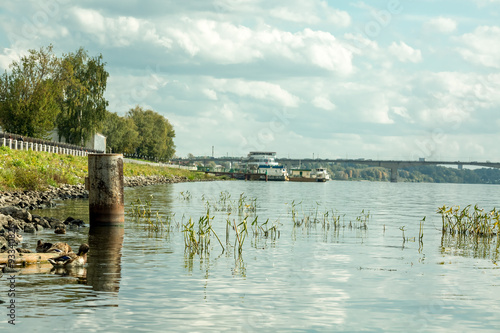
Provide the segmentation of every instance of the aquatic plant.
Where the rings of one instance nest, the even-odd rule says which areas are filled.
[[[476,206],[469,205],[462,209],[458,206],[447,207],[444,205],[437,209],[437,213],[441,215],[442,219],[442,232],[446,233],[472,236],[487,237],[498,235],[500,220],[500,211],[497,211],[494,207],[490,212]]]
[[[423,233],[424,227],[424,223],[426,218],[424,215],[424,218],[420,221],[419,230],[419,253],[422,250],[423,246],[423,241],[424,231]]]
[[[195,253],[199,255],[208,254],[210,250],[210,236],[213,234],[217,239],[222,248],[223,253],[225,249],[220,239],[215,231],[212,227],[212,221],[214,216],[210,217],[210,212],[208,209],[206,215],[199,218],[197,225],[196,225],[191,217],[186,224],[183,224],[183,229],[185,246],[190,252]]]
[[[365,210],[363,209],[360,215],[356,217],[356,220],[359,224],[359,228],[362,229],[366,229],[367,227],[367,222],[369,221],[370,217],[370,213],[369,211],[365,213]]]
[[[471,257],[485,259],[490,259],[496,266],[499,259],[500,251],[500,238],[496,237],[473,237],[463,234],[455,234],[443,233],[441,237],[441,253],[449,255],[457,255],[465,257]]]
[[[153,195],[150,195],[143,204],[140,198],[137,199],[131,203],[131,207],[128,212],[129,216],[133,217],[136,223],[142,223],[144,227],[144,230],[157,234],[165,231],[170,232],[173,221],[173,216],[168,216],[164,219],[158,211],[152,211],[152,203]]]
[[[181,191],[179,195],[181,199],[186,200],[190,200],[192,197],[191,193],[188,191]]]

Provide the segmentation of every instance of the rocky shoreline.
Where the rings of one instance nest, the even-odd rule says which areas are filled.
[[[53,186],[46,191],[41,192],[33,191],[11,192],[0,192],[0,254],[9,250],[9,235],[11,240],[15,239],[16,247],[22,242],[22,233],[33,233],[48,228],[58,230],[63,234],[67,228],[77,228],[84,225],[84,221],[74,219],[70,217],[63,221],[50,217],[43,217],[32,214],[28,211],[35,209],[42,209],[55,206],[55,200],[80,199],[88,198],[88,192],[83,184],[78,185],[63,185],[57,188]],[[159,184],[188,182],[192,181],[185,177],[145,176],[138,176],[134,177],[124,177],[124,187],[139,187]],[[18,246],[15,250],[20,253],[29,253],[31,251]]]

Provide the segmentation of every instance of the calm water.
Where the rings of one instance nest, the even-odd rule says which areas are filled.
[[[351,182],[308,183],[252,182],[231,182],[186,183],[126,189],[127,211],[135,199],[145,200],[153,194],[152,209],[172,218],[172,231],[156,237],[127,216],[125,228],[89,235],[89,228],[56,235],[48,230],[32,237],[25,235],[25,243],[33,249],[38,238],[48,241],[67,240],[75,249],[83,241],[90,241],[91,251],[88,268],[72,272],[50,272],[50,266],[29,267],[16,280],[17,331],[34,331],[62,330],[127,332],[138,331],[200,332],[213,331],[247,332],[382,331],[500,331],[500,271],[497,266],[498,252],[495,241],[477,244],[450,238],[441,239],[440,218],[435,212],[438,206],[476,204],[488,210],[498,205],[499,186],[470,185]],[[276,225],[280,237],[275,239],[249,235],[244,244],[242,254],[239,258],[231,247],[222,253],[220,244],[212,236],[210,254],[202,257],[186,253],[181,225],[191,217],[196,221],[207,212],[204,200],[211,202],[214,228],[225,245],[225,211],[214,211],[221,192],[227,192],[235,203],[242,192],[249,198],[257,198],[257,211],[247,218],[252,221],[257,217],[259,225],[269,219],[268,226]],[[293,201],[299,221],[306,215],[322,217],[326,211],[342,215],[343,227],[326,229],[319,223],[294,228],[291,215]],[[72,201],[38,214],[63,218],[70,216],[88,221],[86,201]],[[356,219],[363,211],[372,214],[366,229],[358,229]],[[418,241],[419,223],[425,215],[423,247],[420,251]],[[0,328],[12,330],[4,314]],[[237,211],[228,217],[240,221]],[[7,293],[2,293],[0,300],[8,302]],[[403,243],[401,227],[409,240]],[[229,238],[234,246],[235,236],[232,231]]]

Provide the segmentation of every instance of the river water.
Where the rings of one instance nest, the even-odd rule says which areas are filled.
[[[350,331],[434,332],[439,331],[500,331],[500,271],[497,266],[498,252],[496,239],[476,242],[441,235],[441,217],[435,213],[438,206],[475,204],[489,210],[498,205],[498,186],[443,184],[362,182],[303,183],[227,181],[220,182],[184,183],[125,189],[126,212],[138,198],[144,204],[150,197],[152,214],[159,214],[168,231],[157,233],[147,229],[148,222],[127,215],[125,228],[90,232],[88,228],[69,230],[66,235],[55,235],[50,229],[24,239],[28,247],[34,249],[37,239],[68,242],[76,249],[81,242],[90,242],[89,263],[84,270],[53,272],[48,265],[25,268],[16,279],[16,328],[20,331],[107,331],[114,332],[157,331],[180,332],[317,332]],[[196,226],[200,217],[206,216],[208,207],[211,223],[222,244],[211,234],[209,252],[191,253],[185,247],[183,227],[191,217]],[[56,208],[35,212],[39,215],[88,219],[88,201],[77,200],[62,203]],[[231,229],[226,243],[226,221],[238,224],[246,217],[248,232],[238,253],[237,234]],[[425,216],[422,245],[418,240],[420,223]],[[240,214],[238,200],[243,192],[246,198]],[[3,316],[2,328],[14,329]],[[7,304],[9,300],[4,292],[0,297]],[[240,224],[240,239],[245,235]],[[336,225],[333,216],[339,217]]]

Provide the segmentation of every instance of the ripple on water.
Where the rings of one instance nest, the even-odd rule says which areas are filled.
[[[456,239],[441,239],[440,220],[434,211],[442,204],[476,204],[490,210],[495,204],[497,186],[470,185],[350,182],[332,182],[326,184],[298,183],[230,182],[186,183],[125,189],[126,210],[136,198],[144,202],[152,195],[152,208],[173,220],[172,232],[155,236],[144,230],[144,226],[127,217],[123,237],[123,246],[97,265],[89,265],[86,278],[45,273],[19,276],[19,306],[22,310],[22,323],[26,329],[52,329],[54,316],[64,322],[62,329],[126,331],[136,330],[201,331],[357,331],[361,330],[388,331],[492,330],[500,326],[499,311],[499,272],[494,256],[495,250],[487,244],[482,247],[458,244]],[[266,219],[280,231],[280,238],[247,236],[241,257],[234,253],[234,231],[228,246],[225,240],[225,219],[239,219],[236,202],[231,213],[219,211],[221,191],[235,203],[243,192],[248,198],[257,198],[257,212],[249,217],[250,222],[258,215],[258,224],[262,226]],[[214,217],[213,226],[226,248],[224,254],[216,239],[212,237],[210,254],[201,257],[185,252],[182,225],[191,217],[196,221],[207,212],[207,206]],[[42,215],[88,219],[87,202],[71,201],[55,209],[38,212]],[[321,221],[327,211],[342,216],[342,225],[337,228],[324,226]],[[294,227],[290,216],[293,202],[299,219],[319,217],[319,222]],[[71,246],[86,240],[88,228],[65,235]],[[56,236],[45,230],[41,235],[25,236],[32,247],[39,237],[50,240]],[[363,212],[371,214],[366,229],[357,227],[356,220]],[[424,242],[420,250],[418,241],[419,223],[425,215]],[[185,199],[179,194],[189,191],[191,199]],[[208,207],[202,196],[210,202]]]

